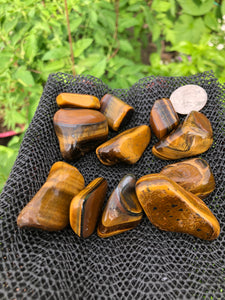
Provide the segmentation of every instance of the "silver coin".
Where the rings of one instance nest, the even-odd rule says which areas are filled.
[[[182,114],[189,114],[192,110],[198,111],[202,109],[205,105],[207,101],[207,94],[205,90],[201,87],[197,85],[186,85],[181,87],[180,87],[173,92],[170,97],[170,99],[176,112]]]

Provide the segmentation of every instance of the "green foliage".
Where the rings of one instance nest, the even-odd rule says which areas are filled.
[[[150,75],[188,75],[212,69],[221,82],[225,82],[225,53],[224,44],[225,22],[225,1],[203,0],[154,0],[150,1],[136,0],[120,0],[118,13],[116,7],[116,1],[108,0],[68,0],[68,6],[75,62],[75,69],[77,74],[89,74],[100,78],[107,84],[113,88],[128,88],[142,77]],[[72,74],[72,64],[64,4],[64,0],[1,0],[0,13],[0,41],[1,55],[0,64],[0,111],[7,126],[11,129],[16,129],[18,124],[23,124],[27,127],[33,116],[42,92],[45,83],[50,73],[61,71]],[[0,160],[5,162],[0,165],[2,182],[6,179],[19,147],[20,139],[12,146],[0,148]],[[150,47],[154,43],[154,48]]]

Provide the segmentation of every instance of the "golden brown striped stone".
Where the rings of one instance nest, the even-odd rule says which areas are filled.
[[[104,95],[100,102],[100,107],[101,105],[100,111],[106,116],[108,123],[109,127],[115,131],[118,131],[122,126],[128,122],[132,115],[134,111],[134,108],[126,103],[120,99],[110,94],[105,94],[107,95]]]
[[[142,126],[135,127],[127,130],[118,135],[101,145],[96,149],[96,153],[98,158],[103,164],[108,165],[113,165],[117,163],[122,162],[129,164],[133,164],[137,162],[140,158],[150,141],[151,135],[150,128],[146,125],[140,125]]]
[[[72,198],[84,188],[84,179],[82,175],[78,170],[78,169],[64,162],[56,162],[52,167],[45,183],[28,204],[23,209],[18,216],[17,223],[19,227],[32,227],[50,231],[60,230],[67,226],[69,222],[69,209]]]
[[[93,233],[97,223],[107,191],[107,181],[103,178],[99,177],[92,181],[91,183],[72,199],[70,207],[70,224],[75,233],[80,237],[87,238]]]
[[[97,231],[98,236],[103,238],[118,234],[134,228],[139,224],[142,218],[143,214],[142,209],[139,203],[136,195],[135,188],[136,179],[134,175],[128,174],[121,180],[116,188],[113,192],[108,200],[99,223]]]
[[[141,177],[136,184],[136,191],[138,199],[151,223],[162,230],[176,232],[186,233],[205,240],[212,240],[218,238],[220,231],[220,226],[218,221],[210,210],[202,200],[193,194],[185,190],[179,185],[162,174],[151,174]]]
[[[205,115],[201,113],[196,111],[192,111],[185,119],[182,125],[179,125],[178,128],[169,135],[165,137],[155,145],[154,145],[152,149],[152,153],[156,156],[162,159],[178,159],[186,157],[194,156],[203,153],[209,149],[213,141],[213,135],[212,128],[210,122]]]
[[[170,100],[166,98],[162,98],[155,101],[150,114],[150,125],[152,130],[158,139],[160,139],[165,136],[169,134],[171,131],[177,127],[179,123],[179,119],[177,114],[174,109]]]
[[[59,109],[54,116],[54,125],[55,131],[59,141],[60,150],[62,155],[64,159],[69,160],[74,160],[78,158],[88,152],[94,149],[100,144],[106,140],[108,135],[108,126],[107,121],[104,115],[99,112],[95,110],[83,109]]]
[[[186,190],[194,194],[202,199],[208,196],[215,188],[215,181],[210,167],[207,162],[203,159],[199,158],[195,158],[165,166],[160,173],[166,176],[174,181],[180,185]]]
[[[59,107],[62,108],[82,108],[99,109],[100,107],[100,102],[98,98],[92,95],[81,94],[67,93],[62,93],[57,96],[56,101]]]

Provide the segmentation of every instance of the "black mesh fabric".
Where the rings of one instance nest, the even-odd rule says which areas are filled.
[[[50,75],[34,117],[26,133],[17,158],[8,180],[0,197],[1,227],[1,238],[0,242],[1,254],[0,270],[1,274],[0,299],[149,299],[153,300],[172,299],[225,299],[225,192],[224,185],[225,169],[225,85],[219,84],[212,71],[187,77],[145,77],[128,89],[120,90],[112,90],[99,79],[89,76],[73,76],[61,73]],[[133,106],[136,110],[130,122],[121,131],[142,124],[149,124],[149,114],[155,100],[162,97],[168,97],[177,88],[186,84],[196,84],[201,86],[207,91],[208,101],[202,112],[210,119],[214,133],[214,141],[212,147],[205,153],[200,156],[210,164],[216,180],[216,189],[205,201],[220,222],[221,233],[218,239],[212,242],[204,241],[188,235],[161,231],[154,227],[145,216],[137,228],[119,235],[105,239],[99,238],[96,233],[86,240],[77,237],[69,226],[61,232],[50,232],[18,229],[16,223],[18,214],[40,188],[44,182],[53,163],[62,159],[53,126],[53,115],[57,111],[56,96],[62,92],[68,92],[92,94],[100,98],[106,93],[112,93]],[[163,161],[153,156],[151,150],[157,138],[153,137],[150,144],[139,161],[133,165],[104,166],[98,160],[94,151],[87,154],[74,164],[84,176],[86,184],[98,176],[106,177],[109,185],[107,198],[125,174],[132,173],[138,178],[146,174],[159,172],[162,167],[176,161]],[[110,132],[109,138],[117,134]]]

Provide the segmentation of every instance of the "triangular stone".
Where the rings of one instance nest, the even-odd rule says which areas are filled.
[[[103,238],[118,234],[131,229],[137,226],[141,220],[143,215],[142,209],[138,201],[135,190],[135,186],[136,180],[134,175],[129,174],[123,177],[119,184],[113,192],[108,200],[99,223],[97,231],[98,236]]]
[[[98,158],[103,164],[108,165],[112,165],[123,162],[123,163],[132,164],[136,163],[139,160],[150,141],[151,136],[151,132],[149,126],[145,125],[141,125],[136,127],[129,129],[123,132],[111,139],[107,141],[96,149],[96,153]]]

